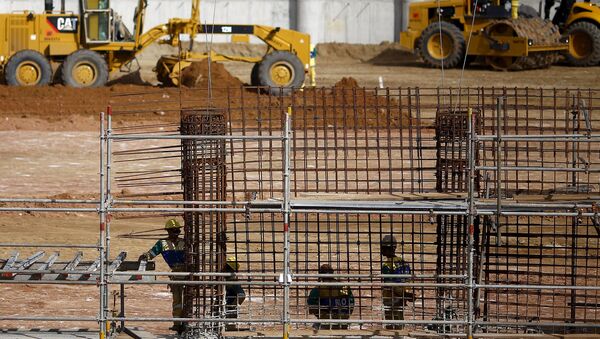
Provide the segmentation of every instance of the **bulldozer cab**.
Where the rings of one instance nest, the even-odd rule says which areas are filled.
[[[85,42],[89,44],[100,43],[107,43],[113,41],[111,25],[113,17],[111,8],[110,7],[110,0],[81,0],[81,9]]]
[[[110,5],[110,0],[81,0],[81,9],[85,42],[87,44],[103,44],[111,42],[128,41],[133,41],[133,36],[125,26],[120,18],[112,9]]]
[[[479,18],[494,19],[503,19],[511,17],[510,8],[510,1],[506,0],[477,0],[479,1],[467,0],[470,15],[474,15]]]

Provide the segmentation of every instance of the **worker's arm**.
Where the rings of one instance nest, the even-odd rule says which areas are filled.
[[[309,308],[309,314],[312,314],[318,316],[319,314],[319,307],[320,303],[319,296],[320,296],[318,288],[313,288],[311,291],[307,300],[308,310]]]
[[[245,300],[245,296],[246,298],[245,292],[241,286],[242,285],[229,285],[226,289],[226,303],[229,305],[241,305]]]
[[[163,245],[162,240],[158,240],[155,244],[149,251],[143,254],[139,257],[138,261],[147,260],[151,260],[155,258],[157,256],[162,253],[163,249]]]
[[[349,288],[351,287],[347,287],[348,289],[348,313],[349,315],[353,313],[354,308],[355,304],[355,300],[351,289]]]

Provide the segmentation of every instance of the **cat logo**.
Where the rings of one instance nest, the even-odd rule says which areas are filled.
[[[77,27],[79,18],[75,16],[51,16],[46,19],[55,32],[60,33],[77,33]]]

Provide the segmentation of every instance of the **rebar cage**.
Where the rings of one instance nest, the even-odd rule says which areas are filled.
[[[135,93],[111,98],[111,119],[102,138],[106,147],[108,190],[125,189],[119,196],[101,200],[101,214],[114,216],[184,216],[188,271],[184,320],[193,331],[225,336],[232,329],[303,335],[326,324],[347,324],[327,335],[385,332],[386,327],[419,333],[471,334],[599,332],[599,223],[597,202],[600,198],[600,116],[596,118],[600,96],[596,90],[497,88],[437,89],[376,89],[335,87],[310,89],[284,96],[231,88],[216,91],[222,100],[218,108],[201,89],[182,93],[163,89],[148,93]],[[353,311],[348,318],[317,319],[307,303],[311,290],[317,286],[346,287],[354,296]],[[388,234],[398,239],[396,254],[412,268],[408,275],[382,276],[381,241]],[[393,286],[406,288],[415,298],[402,307],[403,319],[386,319],[382,291]],[[239,284],[247,296],[230,317],[224,303],[224,286]],[[221,270],[228,256],[235,256],[240,270],[231,276]],[[334,280],[319,281],[319,266],[331,264]],[[105,302],[99,320],[106,322],[119,319],[109,316]],[[105,278],[101,293],[107,295],[111,278]],[[163,112],[169,119],[155,123],[156,112]]]

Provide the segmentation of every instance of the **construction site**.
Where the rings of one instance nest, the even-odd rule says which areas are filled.
[[[260,25],[224,25],[198,22],[200,1],[193,1],[191,19],[169,19],[168,25],[143,29],[145,0],[139,0],[132,37],[118,40],[119,22],[103,1],[81,1],[81,39],[72,39],[73,32],[58,30],[38,46],[0,42],[0,64],[6,84],[0,85],[0,327],[1,338],[534,338],[600,338],[600,52],[585,37],[577,9],[589,3],[571,4],[561,23],[522,17],[499,4],[419,2],[410,6],[412,20],[397,42],[366,45],[323,42],[312,48],[308,34]],[[80,19],[64,8],[46,8],[46,15],[0,14],[0,25],[25,29],[18,16],[57,28],[61,18]],[[232,43],[213,43],[212,34],[247,34],[264,42],[261,46],[232,38]],[[182,33],[203,43],[181,42]]]

